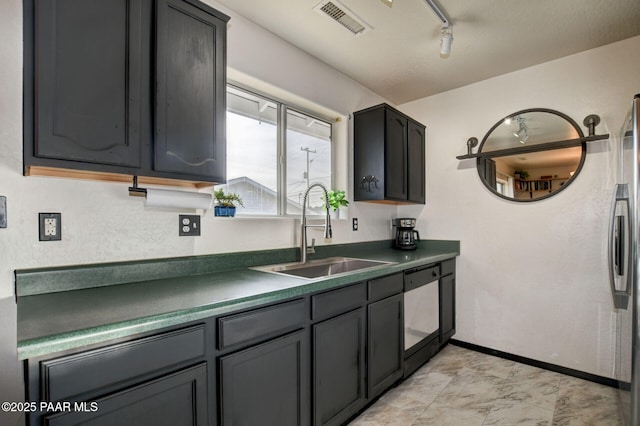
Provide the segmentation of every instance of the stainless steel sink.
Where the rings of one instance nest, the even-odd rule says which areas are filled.
[[[341,275],[382,265],[392,264],[393,262],[370,260],[342,257],[332,257],[323,259],[308,261],[305,263],[292,263],[262,266],[249,268],[255,270],[279,274],[290,275],[309,279],[332,276]]]

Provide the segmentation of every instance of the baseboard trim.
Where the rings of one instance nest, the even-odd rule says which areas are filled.
[[[573,369],[512,354],[482,346],[450,338],[449,343],[453,345],[517,362],[559,373],[575,377],[581,379],[616,388],[620,388],[626,390],[630,389],[630,384],[613,379],[588,373]]]

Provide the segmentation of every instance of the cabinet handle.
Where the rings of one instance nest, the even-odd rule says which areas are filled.
[[[373,192],[372,185],[375,189],[379,188],[377,184],[379,180],[373,175],[368,175],[361,178],[360,184],[362,190],[369,193]]]

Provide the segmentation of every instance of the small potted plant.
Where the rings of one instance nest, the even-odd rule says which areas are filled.
[[[345,191],[328,190],[327,192],[330,209],[331,207],[335,213],[337,211],[337,217],[339,217],[340,213],[339,209],[342,207],[346,207],[349,203],[346,197]],[[323,210],[328,209],[324,202],[325,200],[323,195],[322,199],[323,203]]]
[[[217,204],[214,208],[214,216],[229,217],[235,216],[236,208],[236,203],[239,205],[244,207],[242,200],[236,193],[225,193],[222,188],[213,192],[214,198]]]
[[[350,203],[346,198],[345,191],[339,191],[329,190],[327,194],[328,194],[329,204],[331,208],[335,211],[341,207],[345,207]]]

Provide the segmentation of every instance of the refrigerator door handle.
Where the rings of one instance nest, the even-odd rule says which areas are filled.
[[[631,235],[629,235],[631,215],[629,192],[627,184],[616,184],[614,191],[614,195],[610,212],[609,225],[608,257],[609,263],[609,277],[615,309],[628,309],[628,305],[631,289],[631,265],[632,259],[630,259],[632,247]],[[623,278],[625,287],[621,290],[617,289],[615,283],[617,275]],[[625,215],[616,215],[616,209],[619,202],[624,203]]]

